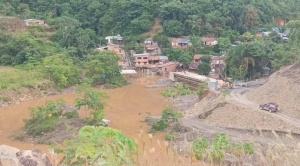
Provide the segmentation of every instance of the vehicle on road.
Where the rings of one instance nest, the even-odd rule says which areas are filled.
[[[279,110],[279,105],[273,102],[271,102],[264,104],[260,104],[259,106],[261,110],[266,110],[270,112],[275,112]]]

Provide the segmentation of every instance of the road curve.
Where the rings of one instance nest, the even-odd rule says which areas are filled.
[[[228,102],[238,105],[240,105],[253,109],[253,110],[263,112],[258,108],[259,104],[256,103],[247,99],[246,95],[244,94],[250,89],[248,88],[238,88],[232,90],[227,98],[226,98]],[[284,114],[280,112],[272,113],[266,112],[268,111],[263,111],[264,112],[270,114],[272,116],[282,120],[289,124],[294,126],[298,128],[300,128],[300,120],[291,117]]]

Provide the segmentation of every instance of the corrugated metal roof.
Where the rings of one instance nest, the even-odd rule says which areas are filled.
[[[162,60],[168,60],[168,57],[166,56],[159,56],[159,59]]]
[[[190,42],[186,39],[183,38],[179,39],[178,43],[188,44]]]
[[[144,54],[133,54],[131,55],[135,57],[140,56],[149,56],[151,54],[147,53],[142,53]]]

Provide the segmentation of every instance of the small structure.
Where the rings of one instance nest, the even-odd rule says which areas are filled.
[[[176,68],[177,64],[174,62],[168,62],[168,63],[157,65],[157,70],[156,72],[161,75],[168,75],[168,73],[173,72],[177,69]]]
[[[224,55],[220,56],[211,56],[211,68],[214,72],[216,74],[221,74],[225,66],[224,59]]]
[[[160,55],[161,53],[161,49],[158,45],[156,41],[155,43],[152,38],[149,38],[144,41],[145,52],[150,54],[153,55]]]
[[[197,70],[197,69],[200,64],[200,62],[191,62],[189,66],[189,70],[193,71]]]
[[[208,82],[208,88],[211,90],[218,90],[218,81],[214,79],[210,79]]]
[[[47,25],[47,23],[46,25],[44,20],[32,19],[25,19],[24,21],[26,26],[43,26]]]
[[[120,45],[123,44],[123,36],[122,38],[120,34],[119,34],[115,36],[108,36],[104,38],[108,41],[108,44],[116,44]]]
[[[136,67],[140,67],[146,65],[150,64],[149,63],[149,59],[148,59],[150,55],[149,53],[145,53],[141,54],[135,54],[131,55],[134,57],[134,63]]]
[[[203,55],[197,54],[198,55],[194,55],[194,62],[200,62],[200,60]]]
[[[218,44],[217,38],[216,38],[213,36],[205,36],[201,38],[203,39],[202,40],[205,46],[213,46]]]
[[[188,48],[190,44],[189,40],[185,38],[169,38],[169,40],[171,43],[172,48]]]

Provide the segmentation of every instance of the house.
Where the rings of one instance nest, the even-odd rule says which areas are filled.
[[[216,74],[221,74],[224,69],[225,65],[224,60],[224,55],[220,56],[211,56],[211,66],[212,72],[214,72]]]
[[[149,53],[144,53],[140,54],[135,54],[131,55],[134,57],[134,63],[136,67],[141,67],[145,65],[148,65],[149,63],[149,59],[148,59],[150,55]]]
[[[47,25],[47,23],[46,25],[44,20],[32,19],[25,19],[24,21],[26,26],[43,26]]]
[[[167,63],[158,65],[157,68],[157,73],[161,75],[167,75],[171,72],[177,71],[176,70],[177,63],[173,62],[169,62]]]
[[[195,55],[194,56],[194,61],[192,62],[200,62],[201,57],[203,57],[203,55],[197,54]]]
[[[218,44],[217,38],[216,38],[213,36],[206,36],[202,37],[202,40],[205,46],[213,46],[217,44]]]
[[[121,35],[119,34],[115,36],[108,36],[104,38],[106,39],[108,44],[116,44],[120,45],[123,44],[123,37],[119,36]]]
[[[157,63],[163,64],[169,62],[168,59],[168,57],[166,56],[150,56],[148,57],[149,61],[149,64],[159,64]]]
[[[185,38],[169,38],[169,40],[171,43],[172,48],[188,48],[190,44],[189,40]]]
[[[153,55],[160,55],[161,53],[161,49],[158,45],[156,41],[155,43],[152,38],[149,38],[144,41],[145,52],[150,54]]]

